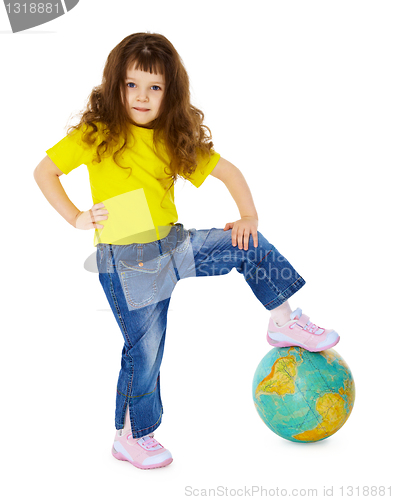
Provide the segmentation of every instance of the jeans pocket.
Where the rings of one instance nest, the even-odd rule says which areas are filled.
[[[118,273],[126,301],[133,308],[141,308],[150,304],[154,301],[158,291],[157,279],[161,269],[161,256],[147,262],[142,262],[138,265],[134,265],[125,261],[119,260],[118,265]]]

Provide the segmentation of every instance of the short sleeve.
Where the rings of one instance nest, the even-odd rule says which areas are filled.
[[[198,164],[195,171],[191,176],[187,178],[196,188],[200,187],[204,181],[213,170],[217,164],[220,158],[220,154],[212,150],[210,158],[209,159],[208,155],[203,156],[198,154]]]
[[[66,136],[54,146],[46,151],[46,152],[49,157],[62,172],[66,175],[79,166],[88,162],[90,149],[88,145],[82,142],[82,133],[81,129],[74,129],[71,133]]]

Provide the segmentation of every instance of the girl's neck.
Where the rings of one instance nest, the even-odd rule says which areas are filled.
[[[137,131],[137,132],[146,133],[152,133],[154,129],[153,128],[149,128],[144,126],[136,125],[131,123],[130,125],[131,129]]]

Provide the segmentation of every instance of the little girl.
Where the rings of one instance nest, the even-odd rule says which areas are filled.
[[[163,467],[173,462],[171,453],[155,440],[153,432],[161,423],[163,409],[160,394],[160,367],[163,354],[168,310],[171,294],[177,282],[183,278],[227,274],[234,268],[241,274],[257,298],[271,314],[267,334],[269,344],[276,347],[298,346],[313,352],[328,349],[340,341],[336,331],[318,327],[299,309],[291,310],[288,299],[306,283],[280,252],[257,231],[258,215],[248,186],[240,170],[213,150],[210,129],[203,124],[204,114],[190,103],[189,79],[180,57],[171,43],[161,34],[136,33],[127,37],[112,50],[107,59],[101,85],[93,89],[87,107],[80,120],[59,143],[52,147],[34,171],[35,180],[50,203],[76,229],[95,229],[94,242],[100,281],[124,339],[120,372],[117,386],[115,420],[116,433],[112,450],[113,456],[143,469]],[[174,200],[174,183],[179,176],[187,179],[198,188],[210,174],[223,182],[238,206],[240,219],[226,224],[223,229],[198,230],[185,228],[179,223]],[[94,205],[88,211],[79,211],[68,198],[58,178],[82,165],[87,165]]]

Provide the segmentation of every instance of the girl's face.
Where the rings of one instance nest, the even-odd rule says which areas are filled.
[[[165,82],[164,76],[160,74],[146,72],[141,70],[137,70],[134,66],[127,69],[127,77],[125,83],[126,107],[129,115],[132,120],[139,125],[145,125],[157,118],[164,94]]]

